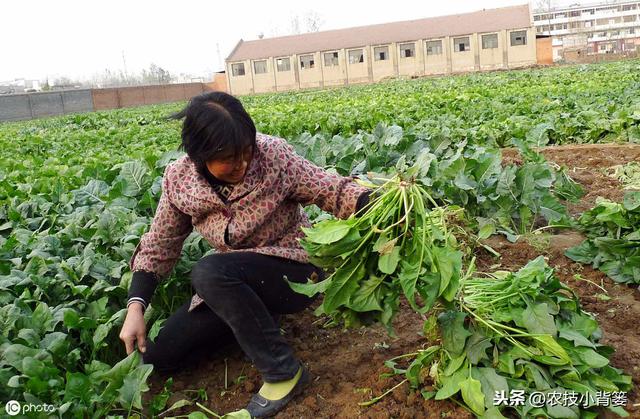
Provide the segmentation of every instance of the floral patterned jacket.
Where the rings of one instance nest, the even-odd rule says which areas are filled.
[[[219,252],[248,251],[286,258],[301,262],[308,263],[308,256],[297,239],[304,237],[300,227],[311,225],[300,204],[314,204],[340,218],[346,218],[355,212],[357,200],[367,189],[356,184],[349,178],[330,173],[299,156],[285,140],[257,133],[257,146],[243,182],[235,186],[226,204],[215,192],[206,179],[198,173],[193,162],[186,155],[166,167],[163,179],[161,197],[150,230],[143,235],[130,261],[131,272],[140,271],[153,272],[160,281],[169,275],[181,254],[183,242],[194,228]],[[203,301],[195,294],[191,302],[190,311]],[[227,231],[228,242],[224,240]]]

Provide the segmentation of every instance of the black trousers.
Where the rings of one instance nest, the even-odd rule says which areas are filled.
[[[305,282],[315,273],[321,281],[324,276],[322,270],[310,264],[301,263],[287,259],[250,252],[233,252],[206,256],[196,263],[191,273],[192,286],[205,303],[188,313],[189,301],[168,318],[154,342],[147,342],[147,350],[143,357],[144,362],[152,364],[158,371],[170,371],[179,368],[193,351],[202,348],[213,348],[212,352],[235,339],[260,372],[265,382],[276,382],[293,378],[299,367],[299,362],[281,334],[279,327],[272,315],[297,313],[307,307],[315,300],[294,292],[284,280],[285,275],[291,282]]]

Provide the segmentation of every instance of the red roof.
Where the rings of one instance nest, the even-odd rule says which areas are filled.
[[[483,10],[469,13],[420,19],[325,31],[247,41],[240,40],[226,61],[235,61],[292,55],[297,54],[392,43],[470,34],[492,32],[502,30],[528,28],[532,26],[532,22],[528,4],[523,5]]]

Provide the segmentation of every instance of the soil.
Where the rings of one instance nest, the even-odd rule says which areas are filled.
[[[282,318],[282,328],[299,357],[308,367],[312,375],[312,384],[276,418],[472,418],[467,411],[451,402],[425,401],[421,395],[410,392],[406,382],[370,408],[357,405],[383,393],[403,380],[399,377],[380,377],[389,370],[383,364],[385,360],[430,345],[420,334],[424,319],[404,304],[394,323],[395,337],[390,337],[381,325],[346,331],[339,328],[323,328],[312,312],[315,306],[301,313]],[[603,342],[613,347],[612,365],[632,376],[635,388],[629,395],[629,402],[626,408],[632,418],[640,418],[640,326],[640,293],[637,286],[619,285],[591,267],[573,262],[563,255],[566,249],[581,242],[582,238],[577,232],[562,232],[539,240],[511,243],[496,235],[485,242],[502,255],[498,259],[483,249],[476,252],[479,271],[515,270],[543,254],[562,280],[573,288],[581,298],[583,309],[595,315],[603,331]],[[168,404],[183,398],[194,398],[193,390],[204,389],[208,397],[202,404],[217,414],[242,409],[261,384],[259,374],[237,347],[228,347],[216,353],[193,361],[189,367],[173,375],[173,393]],[[640,145],[576,145],[544,148],[540,150],[548,160],[568,167],[570,175],[588,192],[580,202],[568,206],[574,216],[592,207],[599,196],[618,201],[622,200],[623,192],[617,181],[606,176],[604,169],[616,165],[640,160]],[[151,380],[151,391],[144,395],[147,401],[160,391],[169,375],[153,373]],[[516,150],[504,150],[505,160],[515,161],[519,159]],[[228,377],[225,391],[225,369]]]

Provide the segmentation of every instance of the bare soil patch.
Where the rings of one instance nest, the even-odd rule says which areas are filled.
[[[298,355],[308,366],[314,378],[309,389],[276,417],[286,418],[471,418],[470,414],[453,403],[425,401],[421,395],[410,392],[406,384],[371,407],[363,408],[357,404],[380,394],[400,382],[401,378],[381,378],[380,374],[387,371],[383,364],[386,359],[430,345],[420,334],[423,319],[404,304],[395,322],[396,338],[391,338],[381,326],[346,331],[336,328],[324,329],[310,310],[283,319],[282,327]],[[637,389],[640,384],[640,293],[636,287],[617,284],[598,271],[570,260],[563,253],[568,248],[581,242],[581,236],[575,232],[563,232],[550,237],[546,245],[523,242],[511,243],[500,237],[492,237],[487,243],[502,255],[496,258],[484,250],[478,250],[478,270],[517,269],[541,254],[545,256],[563,281],[573,287],[580,297],[584,308],[596,316],[604,332],[603,342],[616,349],[611,363],[633,377],[635,388],[630,394],[627,409],[632,417],[640,418],[640,394]],[[194,361],[189,368],[174,375],[173,401],[189,395],[184,390],[205,389],[209,399],[203,404],[215,412],[222,413],[243,408],[261,384],[260,376],[237,347],[228,347]],[[576,145],[544,148],[540,150],[548,160],[568,167],[572,177],[584,187],[587,193],[579,203],[569,205],[570,213],[576,215],[592,207],[599,196],[618,201],[622,200],[623,192],[617,181],[606,176],[603,169],[616,165],[640,160],[640,145]],[[151,379],[151,389],[146,399],[161,390],[167,376],[154,374]],[[504,150],[506,161],[518,161],[516,150]],[[224,389],[225,357],[229,388]],[[238,383],[234,382],[239,376],[247,376]]]

